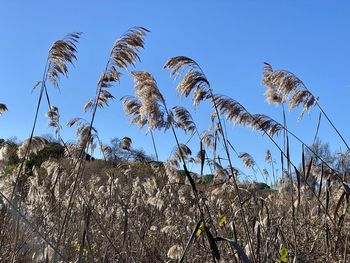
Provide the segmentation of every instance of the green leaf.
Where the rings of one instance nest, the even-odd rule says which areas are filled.
[[[201,223],[200,227],[199,228],[196,233],[196,236],[199,237],[205,229],[204,223]]]
[[[288,256],[288,249],[284,248],[282,248],[279,252],[281,256],[281,259],[286,259]],[[283,262],[285,262],[284,260]]]
[[[225,215],[221,215],[219,219],[219,222],[218,223],[221,228],[224,227],[228,219],[228,216],[224,214]]]

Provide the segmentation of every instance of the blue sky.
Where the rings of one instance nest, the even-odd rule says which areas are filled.
[[[48,49],[53,42],[74,31],[83,32],[78,48],[78,60],[70,71],[68,80],[62,78],[59,91],[50,86],[50,94],[53,104],[59,107],[62,125],[75,116],[89,119],[91,115],[82,113],[83,104],[94,94],[98,78],[105,66],[109,52],[115,40],[131,26],[143,26],[152,31],[147,35],[145,49],[141,53],[141,61],[134,70],[146,70],[154,74],[170,108],[176,105],[190,107],[190,99],[182,99],[175,92],[176,84],[162,68],[168,58],[179,55],[186,55],[196,60],[204,70],[216,93],[226,94],[242,103],[251,113],[263,113],[281,121],[281,108],[265,103],[264,90],[261,81],[263,62],[269,62],[274,68],[287,69],[299,76],[314,94],[319,97],[322,105],[346,139],[350,140],[350,126],[347,121],[350,96],[350,15],[350,3],[346,1],[305,0],[281,1],[264,0],[174,1],[30,1],[3,0],[0,9],[0,30],[1,34],[0,49],[0,102],[6,104],[10,110],[0,118],[0,139],[15,136],[22,140],[29,136],[34,116],[38,92],[31,93],[32,85],[42,77]],[[133,95],[133,83],[125,71],[120,83],[113,88],[112,92],[116,99],[108,108],[98,111],[95,126],[106,143],[113,137],[131,136],[135,147],[141,147],[152,153],[151,139],[145,136],[145,131],[135,126],[130,126],[119,101],[120,96]],[[239,151],[249,152],[263,166],[264,151],[274,147],[265,137],[246,128],[228,126],[231,141]],[[307,143],[311,144],[319,112],[315,110],[300,122],[296,121],[299,111],[288,113],[288,125]],[[161,159],[167,159],[175,142],[171,136],[160,132],[155,133]],[[330,142],[333,150],[340,150],[344,147],[326,122],[321,122],[321,139]],[[192,111],[199,126],[203,129],[207,128],[210,111],[209,104],[204,104]],[[38,135],[50,133],[44,114],[47,110],[47,105],[43,103],[36,133]],[[74,129],[65,127],[61,136],[66,140],[74,140]],[[300,148],[296,143],[292,150],[298,163]],[[187,139],[181,136],[184,143]]]

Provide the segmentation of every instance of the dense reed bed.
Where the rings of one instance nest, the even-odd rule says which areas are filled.
[[[301,108],[300,118],[308,111],[317,110],[325,121],[330,123],[348,151],[332,156],[324,155],[325,146],[317,139],[318,123],[314,143],[309,146],[287,127],[285,114],[281,123],[263,114],[250,113],[241,103],[214,90],[200,65],[190,58],[182,56],[170,58],[164,66],[177,81],[176,89],[180,96],[191,98],[194,108],[203,104],[212,109],[211,116],[199,116],[209,120],[211,124],[207,130],[199,130],[191,111],[180,105],[169,105],[158,86],[155,77],[148,71],[131,71],[129,66],[134,66],[139,62],[148,30],[142,26],[130,29],[115,41],[97,84],[95,95],[82,108],[91,115],[89,121],[78,117],[69,121],[67,126],[76,128],[76,143],[67,143],[61,136],[60,114],[48,92],[48,86],[58,87],[61,77],[66,77],[76,58],[81,33],[72,33],[54,43],[50,48],[42,78],[35,86],[39,91],[36,113],[29,138],[21,143],[5,140],[0,140],[0,262],[256,262],[348,262],[349,252],[348,238],[350,227],[348,221],[349,193],[349,147],[341,133],[322,107],[318,99],[297,76],[287,70],[276,70],[265,62],[262,77],[267,102],[294,109]],[[122,74],[130,75],[134,81],[135,96],[123,96],[120,101],[131,124],[146,128],[154,147],[155,158],[133,149],[132,138],[124,137],[112,146],[102,142],[95,126],[98,111],[105,110],[114,98],[112,88],[120,82]],[[258,131],[257,136],[263,136],[272,143],[280,156],[272,156],[269,150],[265,153],[265,164],[258,164],[248,152],[237,152],[228,138],[226,126],[241,125]],[[168,160],[159,160],[154,130],[161,130],[173,136],[172,155]],[[35,135],[39,109],[47,106],[48,125],[55,133],[55,141]],[[268,184],[241,180],[243,172],[232,165],[234,160],[240,159],[247,170],[252,169]],[[300,163],[292,163],[290,153],[290,138],[302,148]],[[191,149],[180,139],[179,131],[198,141],[197,149]],[[7,105],[0,104],[1,118],[6,118]],[[93,159],[94,151],[100,151],[103,158]]]

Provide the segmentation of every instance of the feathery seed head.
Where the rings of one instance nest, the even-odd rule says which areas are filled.
[[[25,157],[26,152],[28,151],[28,154],[32,153],[36,154],[45,147],[46,144],[48,143],[46,139],[42,137],[36,136],[34,136],[34,137],[26,139],[18,148],[17,153],[18,157],[21,158]],[[31,147],[28,149],[26,148]]]
[[[49,50],[48,63],[48,77],[54,87],[58,87],[59,77],[60,73],[66,77],[68,76],[68,63],[73,65],[73,61],[76,60],[76,45],[80,37],[81,33],[75,32],[68,35],[64,39],[54,42]]]
[[[269,103],[273,103],[280,104],[289,100],[289,109],[291,110],[301,104],[303,107],[302,111],[298,119],[301,119],[303,115],[306,111],[310,111],[313,106],[317,103],[317,100],[311,92],[307,88],[301,80],[291,72],[284,70],[273,70],[271,65],[265,62],[263,77],[263,83],[267,89],[265,93],[266,98]]]
[[[193,60],[187,57],[183,56],[178,56],[170,59],[165,63],[164,68],[171,68],[171,76],[175,75],[178,76],[182,74],[183,72],[188,71],[184,75],[183,79],[179,83],[176,89],[181,95],[187,97],[193,91],[193,105],[195,106],[199,104],[203,100],[209,98],[210,85],[203,72],[197,63]]]
[[[6,111],[8,111],[8,109],[6,105],[1,103],[0,104],[0,115]]]

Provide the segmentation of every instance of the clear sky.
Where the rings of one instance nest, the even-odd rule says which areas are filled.
[[[53,42],[74,31],[83,32],[78,48],[78,61],[70,69],[69,80],[62,79],[59,92],[50,86],[50,94],[53,104],[59,107],[62,125],[75,116],[89,119],[91,115],[82,113],[83,104],[94,94],[98,78],[107,61],[107,57],[115,40],[131,26],[143,26],[152,31],[146,37],[146,47],[141,53],[141,63],[137,64],[135,70],[146,70],[154,74],[169,106],[182,105],[187,107],[191,104],[188,99],[181,99],[175,92],[176,84],[162,68],[168,58],[179,55],[186,55],[196,60],[204,70],[216,93],[225,94],[241,102],[251,113],[263,113],[282,121],[281,108],[265,103],[261,81],[263,62],[269,62],[274,68],[287,69],[299,76],[314,94],[320,98],[320,102],[348,141],[350,137],[350,126],[348,122],[348,112],[350,85],[350,2],[325,0],[226,0],[214,1],[202,0],[160,1],[75,0],[48,1],[2,0],[0,8],[0,103],[5,103],[10,110],[0,118],[0,139],[15,136],[22,140],[29,136],[34,116],[38,91],[31,93],[32,85],[42,77],[48,49]],[[129,125],[121,106],[120,97],[133,94],[133,84],[130,77],[126,73],[112,91],[116,99],[108,108],[98,111],[95,124],[102,139],[107,142],[113,137],[131,136],[136,148],[141,147],[152,154],[151,139],[145,136],[145,131]],[[264,151],[274,146],[258,133],[242,127],[234,127],[228,126],[230,134],[229,138],[238,150],[250,153],[263,166]],[[297,124],[299,110],[288,114],[289,127],[308,143],[312,141],[318,115],[316,109]],[[168,157],[175,142],[171,136],[156,131],[156,139],[162,160]],[[331,142],[333,150],[345,149],[325,121],[321,123],[321,139]],[[203,129],[208,128],[209,104],[204,103],[193,113],[198,124]],[[44,102],[35,135],[50,133],[44,113],[48,110]],[[65,127],[61,136],[66,140],[74,140],[74,129]],[[298,159],[299,146],[292,149]],[[181,137],[182,142],[186,142],[186,137]]]

